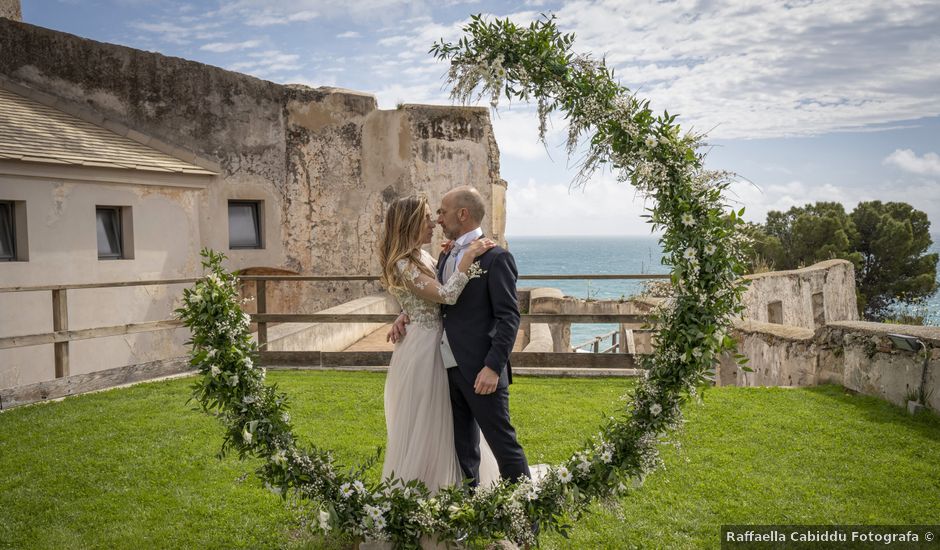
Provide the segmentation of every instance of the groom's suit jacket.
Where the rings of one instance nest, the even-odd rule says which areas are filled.
[[[520,320],[516,290],[517,270],[513,257],[506,249],[496,246],[476,259],[485,273],[469,281],[454,305],[442,305],[443,323],[451,349],[458,364],[458,368],[466,380],[473,384],[480,370],[486,365],[501,376],[497,387],[506,387],[512,380],[509,356],[517,336]],[[444,266],[450,253],[441,253],[438,263],[438,280],[442,279]]]

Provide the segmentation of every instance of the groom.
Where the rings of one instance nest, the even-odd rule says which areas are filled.
[[[441,347],[448,374],[453,414],[456,453],[464,474],[475,486],[479,481],[480,451],[479,435],[481,430],[496,459],[502,478],[512,480],[531,476],[526,459],[510,421],[508,387],[512,378],[509,358],[520,323],[516,291],[517,270],[512,254],[497,245],[478,258],[483,275],[470,280],[453,306],[441,305],[444,331]],[[483,236],[480,224],[485,213],[485,203],[479,191],[465,185],[449,191],[442,199],[437,218],[446,238],[453,242],[453,248],[440,254],[438,265],[438,279],[443,283],[452,274],[466,247],[473,241]],[[390,335],[396,340],[404,335],[404,321],[399,317]]]

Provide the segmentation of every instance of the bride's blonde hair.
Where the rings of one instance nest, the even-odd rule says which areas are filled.
[[[410,196],[397,199],[391,203],[387,211],[383,232],[379,240],[378,250],[380,266],[382,270],[380,281],[387,290],[404,288],[402,274],[395,265],[404,258],[430,277],[435,277],[420,259],[421,238],[425,227],[426,217],[430,210],[427,198],[423,196]]]

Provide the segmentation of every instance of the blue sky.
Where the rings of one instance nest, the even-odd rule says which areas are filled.
[[[446,66],[426,53],[438,38],[456,39],[469,14],[483,13],[527,23],[544,12],[556,13],[561,29],[576,33],[576,49],[606,58],[626,85],[652,100],[653,107],[677,113],[685,126],[709,132],[709,166],[735,171],[745,178],[733,191],[753,221],[762,221],[767,212],[819,200],[838,200],[850,209],[861,200],[901,200],[926,212],[940,234],[940,4],[935,0],[790,0],[782,2],[642,1],[407,2],[396,0],[334,1],[265,1],[23,0],[24,21],[94,39],[187,58],[283,83],[344,87],[376,94],[380,108],[391,109],[399,102],[449,104],[447,92],[442,86]],[[584,189],[569,189],[575,170],[562,151],[564,128],[556,123],[545,146],[537,142],[537,121],[530,105],[502,105],[493,117],[504,178],[509,182],[507,235],[646,234],[642,202],[629,186],[616,183],[611,174],[598,174]]]

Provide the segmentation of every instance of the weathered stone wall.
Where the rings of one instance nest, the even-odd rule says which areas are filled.
[[[5,18],[17,21],[22,21],[22,13],[20,0],[0,0],[0,18]]]
[[[227,251],[233,268],[274,267],[301,273],[332,274],[362,274],[378,272],[374,250],[387,204],[396,197],[423,191],[435,205],[448,189],[464,183],[478,188],[491,206],[483,230],[502,239],[505,221],[503,183],[499,176],[498,154],[487,109],[409,105],[395,111],[378,111],[374,96],[340,89],[281,85],[187,60],[95,41],[4,19],[0,23],[0,73],[22,85],[36,88],[133,128],[142,134],[193,152],[193,160],[205,159],[221,167],[221,183],[209,188],[200,211],[204,245],[227,250],[227,200],[232,199],[265,200],[266,249]],[[315,311],[379,290],[374,283],[345,283],[317,292],[295,291],[293,303],[302,311]]]
[[[814,332],[808,329],[747,321],[738,324],[735,333],[741,350],[750,360],[748,366],[754,372],[746,372],[730,357],[723,358],[718,370],[718,380],[721,385],[760,386],[811,386],[824,383],[835,383],[857,392],[882,398],[903,407],[920,387],[924,369],[924,357],[928,358],[925,388],[929,396],[927,401],[930,408],[940,413],[940,327],[911,326],[853,321],[832,323]],[[896,349],[887,336],[893,332],[919,338],[927,347],[926,351],[912,352]]]
[[[6,19],[0,19],[0,77],[54,99],[54,107],[106,127],[131,128],[127,136],[190,162],[221,172],[192,202],[192,233],[199,245],[227,252],[230,268],[321,275],[377,275],[376,245],[387,205],[398,196],[426,192],[435,210],[441,196],[454,186],[465,184],[478,188],[490,205],[483,231],[505,242],[505,182],[500,179],[498,153],[487,109],[409,105],[393,111],[378,111],[374,96],[353,91],[278,84],[191,61],[94,41]],[[380,291],[378,283],[356,281],[329,283],[271,283],[268,312],[314,312]],[[232,199],[263,200],[263,250],[228,250],[227,202]],[[132,267],[125,272],[108,274],[107,281],[191,276],[199,265],[190,248],[185,251],[188,270],[147,269],[145,275]],[[45,283],[73,284],[69,270],[46,270],[35,275]],[[59,256],[64,267],[72,250],[67,248],[35,251]],[[434,254],[440,243],[440,234],[429,249]],[[167,265],[178,265],[181,258],[167,258]],[[0,336],[9,334],[5,321]],[[34,269],[32,258],[23,269]]]
[[[731,356],[724,357],[718,370],[717,377],[719,385],[758,386],[809,386],[817,384],[817,349],[814,342],[814,332],[810,329],[746,320],[738,323],[734,332],[741,353],[748,357],[750,372],[738,366]]]
[[[748,320],[773,323],[812,329],[818,328],[829,322],[858,320],[854,278],[854,269],[851,263],[844,260],[829,260],[798,270],[769,272],[748,276],[750,285],[743,299],[745,310],[742,316]],[[781,317],[773,319],[774,310],[778,307]]]

